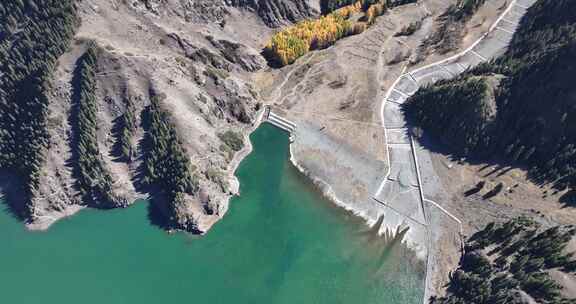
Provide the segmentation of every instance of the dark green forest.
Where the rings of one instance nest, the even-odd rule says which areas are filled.
[[[51,90],[49,83],[57,60],[68,48],[79,22],[73,0],[1,0],[0,6],[0,167],[15,173],[23,180],[25,201],[29,201],[33,191],[38,185],[39,170],[43,162],[43,152],[49,143],[46,122],[47,118],[48,96]],[[22,213],[28,213],[27,208],[22,208]]]
[[[321,12],[324,16],[334,11],[339,8],[360,2],[362,2],[364,7],[368,7],[373,4],[379,2],[379,0],[320,0],[320,4]],[[391,8],[402,5],[417,2],[417,0],[386,0],[386,7]]]
[[[131,162],[136,154],[135,148],[132,143],[132,139],[137,129],[136,109],[132,98],[128,97],[125,100],[126,110],[124,114],[119,118],[119,126],[118,143],[119,153],[122,159]]]
[[[82,196],[87,203],[96,207],[108,208],[127,205],[127,202],[113,194],[113,186],[114,182],[104,163],[99,149],[97,137],[98,125],[97,119],[98,105],[96,98],[96,86],[97,50],[95,46],[90,46],[82,57],[78,59],[73,81],[74,88],[73,95],[73,112],[72,116],[74,139],[73,137],[75,173],[77,180],[77,184]]]
[[[572,226],[557,226],[545,229],[531,219],[524,217],[520,217],[501,224],[491,223],[468,239],[465,248],[465,253],[462,258],[458,269],[451,273],[449,286],[445,297],[431,299],[431,304],[494,304],[525,303],[522,299],[522,293],[527,294],[539,303],[574,304],[576,301],[563,298],[560,292],[562,287],[551,279],[546,271],[554,269],[559,271],[575,273],[576,263],[572,258],[572,254],[566,254],[566,246],[576,232],[576,228]]]
[[[531,178],[538,183],[551,183],[559,189],[576,188],[576,87],[573,81],[576,69],[576,1],[566,0],[540,0],[528,10],[505,55],[492,62],[481,65],[452,80],[441,81],[431,86],[420,89],[405,105],[405,113],[412,122],[448,146],[452,154],[479,159],[486,159],[528,168]]]
[[[197,192],[199,186],[198,181],[193,174],[193,168],[190,160],[185,151],[182,143],[178,136],[170,114],[162,108],[161,104],[164,97],[159,94],[151,93],[151,104],[146,114],[146,122],[148,126],[146,138],[146,152],[144,164],[144,171],[143,184],[154,187],[160,192],[165,195],[170,203],[177,203],[177,200],[182,200],[185,193],[192,195]]]

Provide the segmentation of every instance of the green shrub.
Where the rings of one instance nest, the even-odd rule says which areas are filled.
[[[239,151],[244,147],[244,143],[242,135],[240,133],[229,130],[223,133],[219,133],[218,136],[226,145],[234,151]]]

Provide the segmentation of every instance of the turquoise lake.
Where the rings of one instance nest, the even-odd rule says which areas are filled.
[[[242,163],[236,173],[241,183],[241,196],[233,199],[228,214],[206,235],[201,237],[182,234],[170,235],[150,224],[147,217],[148,202],[140,201],[128,209],[107,211],[87,210],[57,223],[45,232],[29,232],[7,212],[0,212],[0,302],[14,304],[69,304],[170,303],[301,304],[308,303],[401,304],[422,303],[424,283],[422,267],[410,262],[410,252],[398,244],[389,245],[370,231],[364,221],[327,202],[289,162],[289,140],[284,132],[264,124],[250,136],[255,149]]]

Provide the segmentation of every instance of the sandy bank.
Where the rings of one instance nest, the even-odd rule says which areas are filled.
[[[35,231],[43,231],[47,230],[55,223],[60,220],[74,215],[80,211],[86,208],[86,206],[75,205],[71,205],[63,210],[54,210],[44,214],[35,216],[31,220],[31,221],[26,223],[25,226],[28,230]]]

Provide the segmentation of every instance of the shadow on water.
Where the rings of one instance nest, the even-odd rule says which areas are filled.
[[[25,222],[29,216],[29,211],[26,205],[26,194],[25,184],[21,177],[16,173],[5,170],[0,170],[0,202],[3,206],[3,211],[20,222]]]
[[[142,112],[140,122],[144,131],[144,135],[138,144],[138,149],[140,150],[142,157],[141,161],[132,180],[136,190],[142,193],[149,193],[147,212],[148,221],[151,225],[163,230],[167,230],[172,228],[168,215],[169,211],[167,207],[168,201],[166,197],[160,189],[144,182],[145,174],[145,158],[151,147],[152,142],[149,131],[151,123],[150,112],[150,106],[147,106]]]
[[[381,228],[384,221],[384,215],[380,215],[382,216],[379,216],[376,222],[371,226],[358,232],[358,235],[361,237],[367,238],[367,242],[368,241],[376,240],[380,238],[379,232]]]
[[[140,125],[144,131],[144,135],[141,139],[137,146],[141,156],[140,163],[132,180],[136,190],[141,193],[149,193],[148,201],[147,216],[150,224],[162,230],[172,230],[176,228],[173,220],[176,215],[174,210],[170,206],[171,203],[167,193],[160,186],[145,183],[145,174],[146,170],[145,165],[146,157],[149,157],[149,152],[152,148],[153,141],[150,135],[151,119],[151,107],[147,106],[140,114]],[[150,89],[150,96],[158,95],[153,89]],[[200,231],[187,231],[194,234],[200,234]]]
[[[357,234],[361,240],[366,243],[364,247],[368,248],[377,253],[378,257],[374,261],[374,278],[383,277],[390,270],[387,261],[392,258],[402,258],[407,260],[418,269],[421,276],[425,276],[425,271],[423,267],[425,262],[419,260],[414,250],[408,247],[404,241],[404,237],[410,229],[409,225],[405,227],[399,226],[395,232],[385,228],[382,233],[385,216],[381,215],[375,223],[366,229],[360,230]]]
[[[160,229],[165,230],[170,229],[171,226],[170,223],[165,215],[166,209],[161,208],[159,203],[160,199],[157,197],[161,194],[157,193],[155,195],[150,197],[147,207],[147,217],[150,224]]]
[[[411,228],[409,226],[403,227],[399,226],[395,231],[385,230],[381,237],[380,241],[377,244],[380,255],[376,261],[377,265],[377,269],[374,274],[375,277],[384,277],[390,269],[390,265],[385,262],[391,259],[398,260],[402,259],[406,261],[405,263],[413,265],[414,268],[421,277],[422,280],[425,275],[425,261],[420,260],[417,256],[416,252],[407,245],[404,241],[405,236]],[[395,265],[396,269],[402,267],[401,265]]]
[[[242,195],[233,202],[225,220],[203,237],[184,234],[168,238],[156,228],[166,226],[158,204],[140,202],[129,209],[101,214],[92,210],[80,213],[77,219],[58,224],[48,233],[40,235],[4,233],[0,238],[7,246],[2,251],[4,260],[20,257],[24,264],[4,264],[2,270],[15,275],[0,278],[17,286],[32,286],[46,299],[60,299],[56,278],[66,278],[71,270],[79,277],[69,284],[69,297],[56,302],[71,303],[94,288],[113,290],[119,285],[123,288],[107,294],[95,293],[85,303],[122,302],[138,303],[177,302],[189,299],[191,293],[198,301],[213,303],[392,303],[396,304],[421,303],[423,281],[420,267],[411,258],[414,254],[401,243],[407,231],[403,229],[379,236],[378,231],[385,219],[379,218],[373,227],[368,228],[364,220],[325,199],[306,177],[289,164],[285,147],[289,140],[278,140],[279,133],[266,128],[253,135],[254,152],[236,173],[243,185]],[[36,296],[10,289],[3,296],[4,300]],[[40,254],[27,249],[43,247],[54,248]],[[34,299],[21,303],[38,303]]]
[[[361,243],[362,252],[351,252],[352,255],[363,257],[363,260],[370,265],[373,270],[373,280],[377,281],[383,278],[388,278],[393,272],[397,273],[407,271],[408,268],[414,268],[422,283],[426,274],[426,262],[417,257],[417,253],[405,243],[405,237],[411,227],[407,226],[401,226],[395,231],[386,230],[380,234],[385,219],[384,215],[379,216],[376,222],[370,226],[366,226],[366,220],[354,214],[350,211],[338,206],[328,198],[322,194],[323,192],[321,188],[311,181],[311,179],[300,171],[290,163],[291,169],[305,187],[310,187],[318,197],[318,201],[324,204],[328,212],[335,213],[357,223],[361,227],[365,227],[355,233],[356,241]],[[390,260],[398,261],[398,263],[389,263]]]

